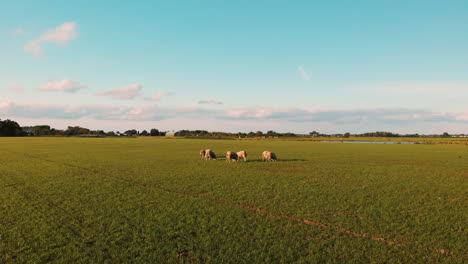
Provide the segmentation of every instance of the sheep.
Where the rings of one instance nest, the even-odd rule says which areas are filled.
[[[226,162],[237,161],[238,161],[238,156],[236,152],[234,152],[228,151],[226,154]]]
[[[206,151],[205,149],[205,159],[208,160],[212,160],[210,159],[216,160],[217,158],[215,154],[211,149],[207,149]]]
[[[275,153],[271,152],[269,152],[269,161],[277,161],[277,157]]]
[[[268,151],[264,151],[262,154],[262,161],[277,161],[277,157],[275,153]]]
[[[244,159],[244,161],[247,161],[247,152],[243,150],[238,152],[237,153],[238,159]]]
[[[200,157],[205,158],[205,155],[206,151],[204,150],[200,150],[200,154],[199,152]]]

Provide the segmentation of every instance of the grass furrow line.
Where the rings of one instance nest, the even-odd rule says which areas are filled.
[[[443,249],[438,249],[418,247],[408,245],[389,240],[382,237],[375,237],[365,233],[360,233],[356,232],[337,226],[333,226],[319,222],[300,218],[270,211],[265,209],[259,208],[224,200],[208,198],[208,199],[218,203],[224,204],[245,209],[265,214],[270,215],[289,220],[302,223],[308,225],[315,226],[345,234],[351,235],[355,237],[364,238],[394,246],[408,248],[413,248],[419,250],[428,252],[432,252],[451,257],[458,257],[451,252],[451,251]]]
[[[248,205],[233,202],[225,200],[206,197],[202,197],[208,193],[193,193],[175,190],[164,187],[162,185],[154,183],[147,183],[136,181],[126,178],[116,176],[92,169],[76,165],[75,164],[63,163],[52,160],[39,157],[29,154],[7,150],[4,151],[25,156],[31,158],[48,162],[60,165],[79,169],[111,178],[123,181],[134,185],[138,185],[144,187],[152,187],[167,192],[187,196],[196,197],[222,204],[253,211],[301,223],[326,229],[360,238],[368,239],[374,241],[379,242],[398,247],[411,248],[417,250],[428,252],[433,252],[445,256],[458,258],[451,250],[439,249],[419,247],[400,243],[380,237],[375,237],[365,233],[360,233],[337,226],[333,226],[319,222],[278,213],[257,207],[253,207]]]

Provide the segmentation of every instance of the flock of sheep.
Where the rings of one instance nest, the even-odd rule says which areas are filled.
[[[247,162],[247,152],[243,150],[242,151],[236,152],[228,151],[226,154],[226,162],[230,162],[232,161],[234,162],[239,160],[242,159]],[[215,153],[210,149],[205,149],[207,150],[200,150],[200,157],[204,158],[207,160],[212,160],[210,159],[216,160],[217,158]],[[276,154],[272,152],[268,151],[263,151],[262,156],[262,161],[276,161],[278,160]]]

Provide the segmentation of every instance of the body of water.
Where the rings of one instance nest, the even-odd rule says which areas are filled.
[[[384,141],[321,141],[319,142],[330,143],[366,143],[383,144],[426,144],[423,142],[402,142]]]

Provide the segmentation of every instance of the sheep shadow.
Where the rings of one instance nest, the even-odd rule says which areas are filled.
[[[301,162],[308,161],[304,159],[279,159],[276,161],[273,162],[299,162],[297,161]],[[247,160],[247,162],[267,162],[260,159],[250,159],[252,160]]]

